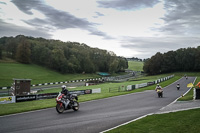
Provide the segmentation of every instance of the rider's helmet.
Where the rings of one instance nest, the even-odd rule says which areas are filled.
[[[66,88],[66,86],[64,85],[62,85],[62,90],[65,90]]]
[[[159,86],[159,84],[156,85]]]

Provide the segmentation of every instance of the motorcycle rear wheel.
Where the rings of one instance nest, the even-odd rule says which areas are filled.
[[[63,104],[61,107],[60,104],[57,104],[56,106],[56,110],[59,114],[64,112],[64,109],[65,111]]]

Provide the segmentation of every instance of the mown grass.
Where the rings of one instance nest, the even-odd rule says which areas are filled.
[[[200,129],[200,114],[199,116],[200,109],[194,109],[192,110],[184,111],[172,113],[164,114],[159,114],[152,115],[128,124],[115,129],[107,132],[108,133],[199,133]]]
[[[129,66],[128,69],[135,71],[143,71],[143,63],[145,62],[135,61],[128,61]]]
[[[48,83],[55,82],[59,82],[75,80],[82,79],[86,79],[100,77],[99,75],[95,74],[61,74],[57,72],[37,65],[32,64],[28,64],[10,63],[0,63],[0,87],[9,86],[13,83],[13,78],[24,79],[32,79],[31,84]]]
[[[38,84],[45,83],[58,82],[69,81],[81,79],[85,79],[96,78],[100,77],[99,75],[95,74],[61,74],[57,72],[44,67],[33,64],[21,64],[16,62],[16,61],[9,59],[3,59],[5,60],[0,60],[0,87],[7,87],[12,86],[13,80],[13,78],[22,79],[32,79],[31,82],[31,84]],[[132,70],[135,70],[142,71],[143,63],[141,62],[131,61],[127,63],[129,63],[129,67],[134,69]],[[119,74],[112,74],[112,76],[116,76],[119,75]],[[120,73],[120,74],[124,74],[125,73]]]
[[[115,96],[122,95],[126,94],[139,92],[147,90],[151,90],[155,89],[155,85],[150,86],[130,91],[118,92],[109,92],[109,88],[111,87],[114,88],[118,88],[119,86],[136,85],[134,84],[144,83],[144,81],[126,81],[128,82],[118,83],[106,83],[93,86],[83,86],[71,89],[68,90],[81,90],[90,89],[101,88],[101,93],[97,94],[91,94],[83,95],[79,96],[79,102],[81,102],[99,99]],[[4,104],[0,104],[0,115],[4,115],[16,113],[24,112],[28,111],[41,109],[53,107],[56,105],[55,98],[51,99],[41,100],[34,101],[30,101],[18,103]],[[166,81],[160,83],[162,87],[163,86],[164,87],[174,82],[180,78],[179,76],[176,76]],[[146,78],[145,82],[152,81],[153,81],[159,78],[169,76],[165,74],[165,75],[150,76]],[[59,88],[54,88],[56,89],[51,89],[42,91],[42,93],[45,93],[58,92],[62,90]]]
[[[13,78],[22,79],[32,79],[31,82],[32,85],[35,84],[47,83],[58,82],[70,81],[83,79],[100,78],[101,76],[97,74],[93,73],[94,74],[86,74],[88,73],[82,74],[62,74],[44,67],[33,64],[22,64],[15,62],[9,63],[11,62],[0,62],[0,87],[8,87],[12,86],[13,80]],[[128,73],[115,73],[111,75],[114,76],[115,76],[127,74]]]

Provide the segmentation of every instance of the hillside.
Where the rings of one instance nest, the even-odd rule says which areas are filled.
[[[49,83],[52,82],[60,82],[74,80],[80,79],[84,79],[100,77],[99,75],[95,74],[86,74],[88,73],[82,74],[60,74],[59,72],[43,67],[33,64],[24,64],[18,63],[13,60],[6,59],[5,61],[0,60],[0,87],[7,86],[11,86],[11,85],[13,82],[13,78],[32,79],[31,84]],[[142,71],[143,63],[144,62],[132,61],[128,61],[129,69],[136,71]],[[117,74],[112,74],[115,75]]]
[[[78,79],[86,79],[90,78],[99,77],[98,75],[94,74],[61,74],[55,71],[53,71],[47,68],[42,67],[37,65],[31,64],[10,63],[0,63],[0,85],[1,87],[6,86],[11,86],[12,82],[13,82],[13,78],[21,78],[32,79],[31,84],[36,84],[43,83],[68,81]]]
[[[0,38],[0,59],[6,58],[10,58],[18,62],[25,64],[36,64],[56,71],[63,74],[72,73],[88,73],[105,72],[114,73],[122,71],[127,69],[128,65],[127,60],[123,57],[119,57],[111,51],[103,50],[102,49],[89,47],[88,45],[76,42],[63,42],[58,40],[39,38],[30,37],[19,35],[15,37],[4,37]]]
[[[140,61],[128,61],[128,69],[135,71],[143,71],[143,67],[144,63]]]

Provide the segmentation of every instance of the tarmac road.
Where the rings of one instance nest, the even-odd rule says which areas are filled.
[[[176,88],[176,82],[164,88],[163,98],[158,98],[156,92],[152,90],[143,92],[130,94],[126,95],[113,97],[104,99],[80,103],[80,110],[76,112],[72,111],[73,110],[66,111],[62,114],[58,114],[54,108],[47,109],[43,110],[24,113],[14,115],[4,116],[0,117],[0,132],[3,133],[11,132],[14,133],[49,133],[64,133],[62,132],[71,133],[97,133],[103,131],[139,117],[147,114],[156,112],[160,109],[166,106],[172,102],[187,91],[189,88],[186,87],[188,83],[194,82],[195,77],[189,77],[188,79],[182,78],[178,81],[181,87],[179,91]]]

